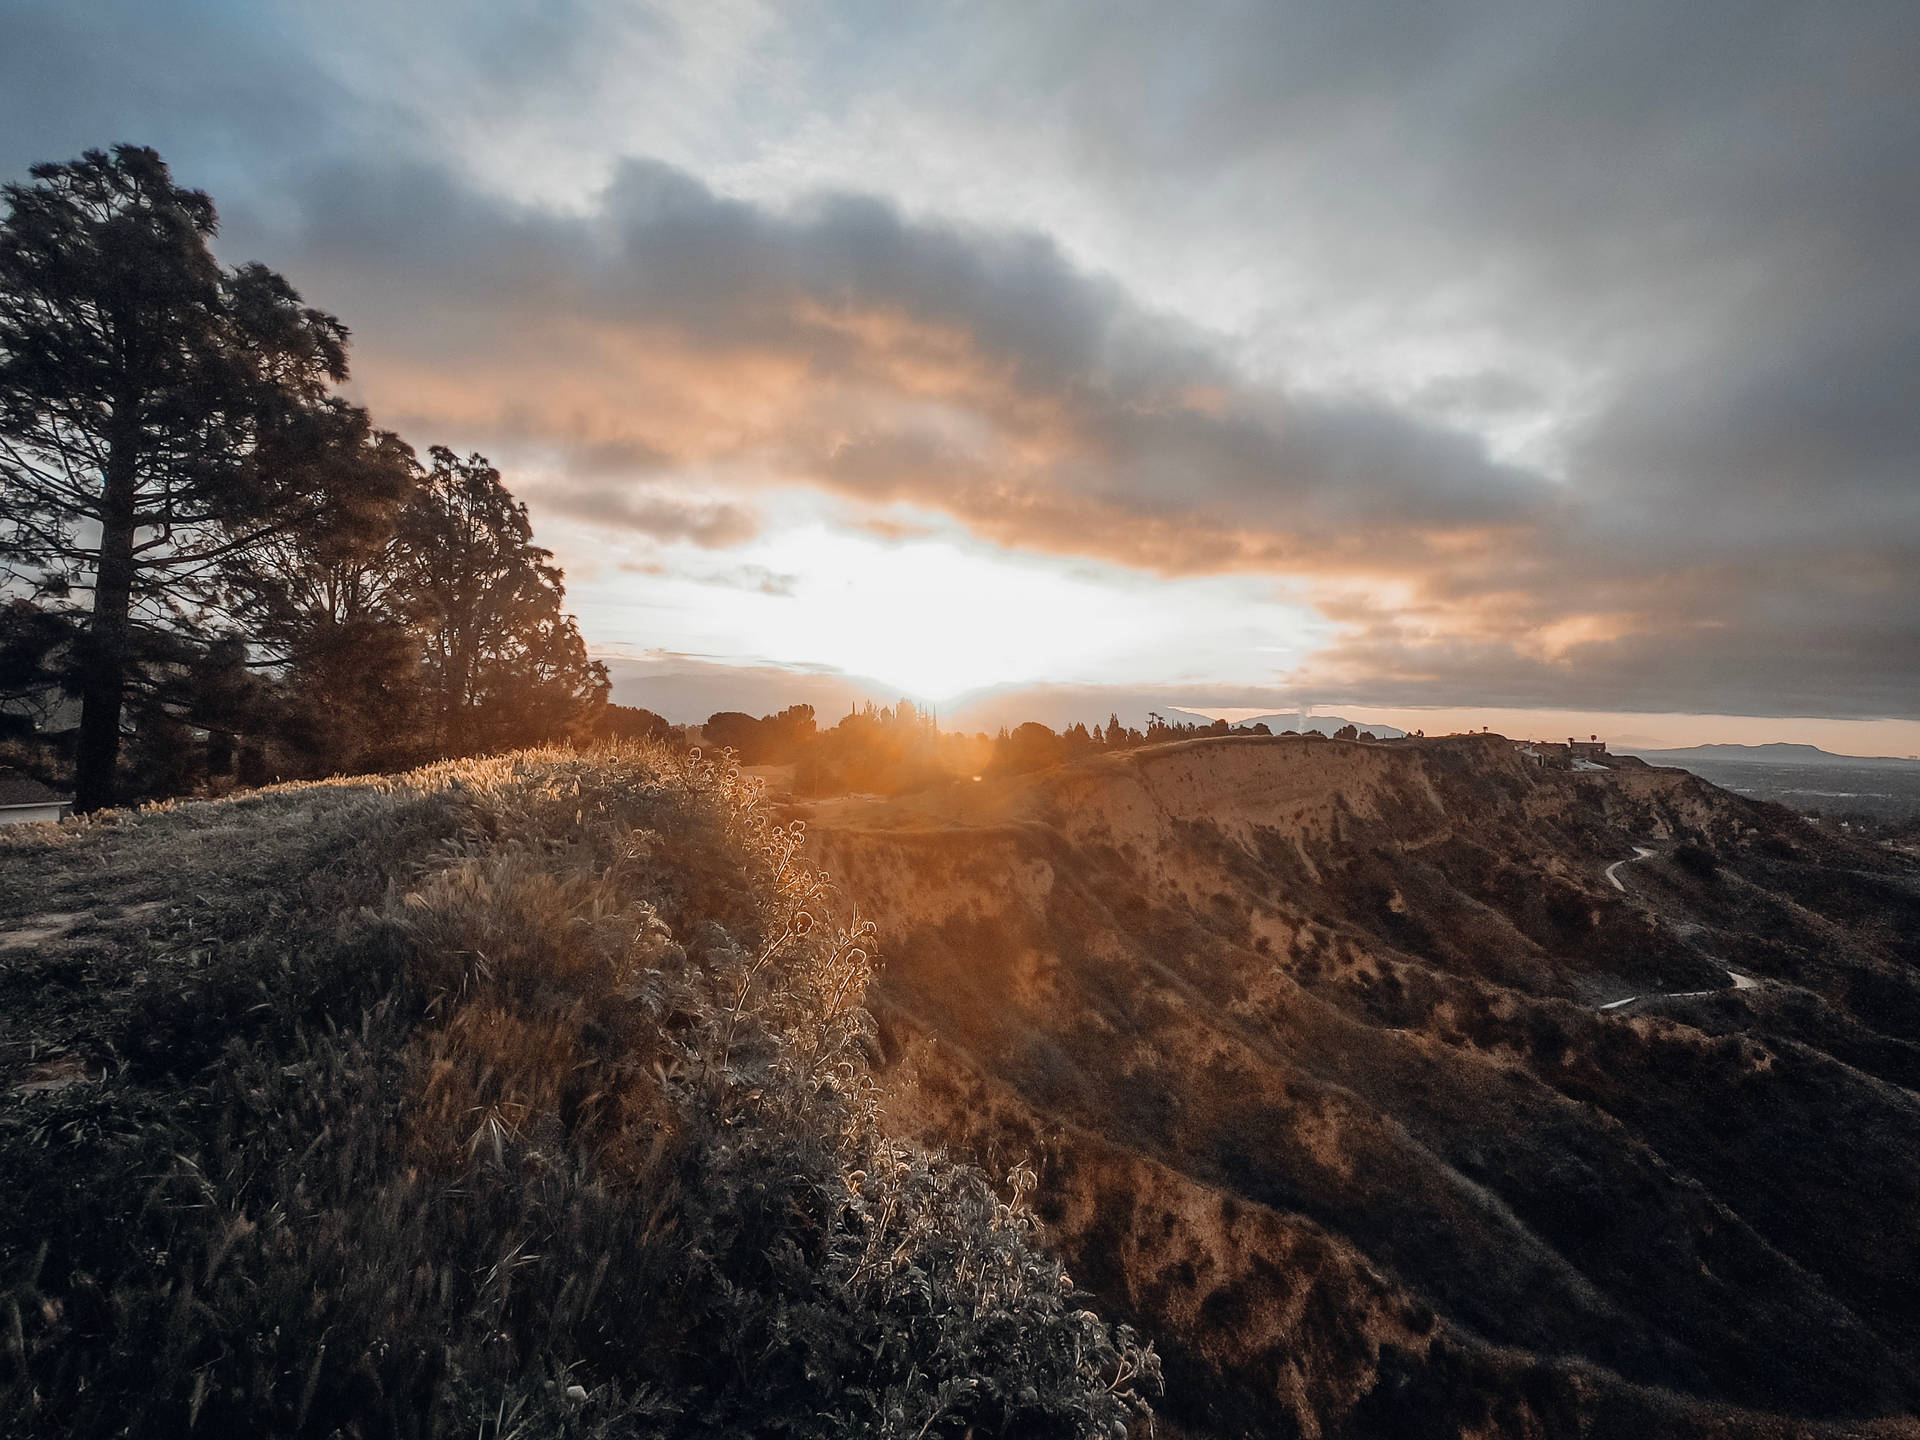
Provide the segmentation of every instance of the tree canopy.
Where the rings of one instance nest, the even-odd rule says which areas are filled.
[[[122,146],[32,168],[32,183],[6,186],[0,232],[0,593],[10,606],[0,627],[0,706],[38,724],[56,690],[79,702],[70,758],[78,809],[100,808],[125,793],[171,793],[227,771],[244,752],[255,778],[402,762],[573,735],[605,700],[606,680],[563,607],[562,576],[532,539],[530,520],[485,459],[436,448],[424,474],[409,447],[336,392],[347,376],[348,330],[262,264],[223,267],[210,250],[219,222],[211,199],[179,185],[154,150]]]
[[[488,460],[476,453],[463,460],[443,446],[430,451],[432,465],[403,518],[400,538],[403,571],[411,584],[414,613],[426,638],[426,665],[436,743],[450,753],[468,753],[483,736],[524,744],[564,729],[577,717],[587,721],[607,697],[606,667],[589,659],[573,618],[562,612],[562,573],[550,564],[551,552],[534,545],[526,506],[513,498]]]

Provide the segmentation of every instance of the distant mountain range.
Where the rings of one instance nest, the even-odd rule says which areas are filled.
[[[1920,770],[1920,758],[1868,757],[1835,754],[1811,745],[1777,742],[1759,745],[1711,744],[1675,749],[1622,748],[1620,752],[1635,755],[1652,763],[1684,767],[1695,762],[1781,766],[1830,766],[1856,769],[1881,766]]]
[[[1882,823],[1901,823],[1920,817],[1920,759],[1839,755],[1806,744],[1774,743],[1759,745],[1715,744],[1668,750],[1621,747],[1620,752],[1659,766],[1686,769],[1714,784],[1753,799],[1774,801],[1798,810],[1836,816],[1863,817]]]
[[[714,712],[737,711],[759,716],[802,703],[812,705],[821,724],[829,727],[852,709],[866,703],[892,705],[901,697],[870,677],[850,676],[836,671],[769,665],[742,665],[722,663],[695,656],[669,655],[603,657],[609,667],[613,701],[625,705],[643,707],[679,724],[701,724]]]

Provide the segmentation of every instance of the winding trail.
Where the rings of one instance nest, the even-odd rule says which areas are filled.
[[[1661,992],[1645,995],[1633,995],[1597,1006],[1600,1011],[1611,1011],[1628,1005],[1638,1000],[1660,998],[1697,998],[1721,992],[1709,990],[1684,992]],[[1628,893],[1617,872],[1623,865],[1648,858],[1658,853],[1655,849],[1634,845],[1635,855],[1614,862],[1605,869],[1605,877],[1619,892]],[[1748,976],[1727,968],[1725,973],[1730,977],[1734,991],[1758,990],[1761,983]]]
[[[1659,853],[1653,849],[1636,845],[1634,856],[1614,862],[1605,870],[1605,876],[1615,889],[1625,893],[1626,888],[1616,873],[1622,865],[1647,858]]]

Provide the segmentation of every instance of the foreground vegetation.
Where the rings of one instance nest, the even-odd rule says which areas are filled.
[[[232,801],[123,813],[2,838],[0,1100],[0,1428],[11,1434],[1083,1436],[1121,1434],[1158,1378],[1154,1355],[1089,1312],[1033,1234],[1021,1170],[1002,1199],[982,1174],[889,1139],[878,1122],[867,1068],[873,931],[795,858],[798,833],[771,825],[732,768],[637,746],[591,757],[552,751],[437,766],[402,777],[283,787]]]

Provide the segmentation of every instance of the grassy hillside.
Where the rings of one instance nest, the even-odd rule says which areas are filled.
[[[0,1424],[6,1435],[725,1435],[1070,1436],[1121,1433],[1157,1375],[1154,1357],[1095,1318],[1034,1239],[1023,1170],[1000,1196],[983,1177],[885,1135],[868,1073],[871,927],[795,858],[798,833],[772,826],[736,773],[652,750],[582,757],[563,752],[439,766],[397,778],[308,785],[0,833]]]
[[[814,807],[808,847],[861,894],[889,937],[889,964],[873,1000],[888,1060],[881,1073],[892,1121],[990,1164],[1036,1155],[1049,1234],[1105,1306],[1153,1337],[1168,1366],[1167,1414],[1194,1433],[1224,1436],[1745,1436],[1920,1432],[1920,920],[1920,871],[1908,856],[1827,836],[1785,810],[1743,801],[1683,773],[1639,767],[1577,774],[1531,768],[1496,736],[1379,745],[1233,738],[1168,745],[893,802],[844,801]]]

